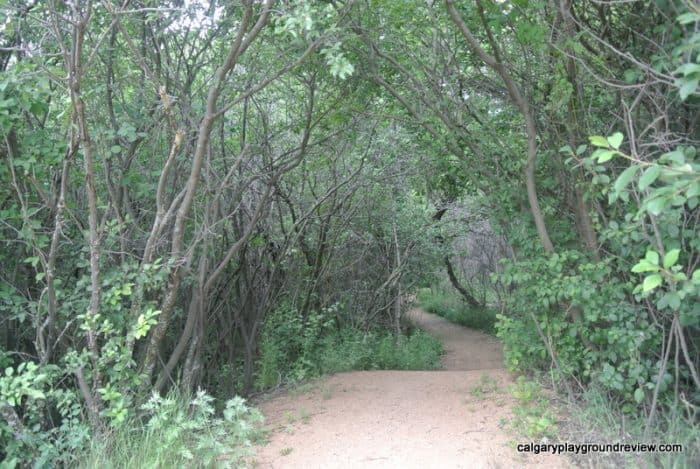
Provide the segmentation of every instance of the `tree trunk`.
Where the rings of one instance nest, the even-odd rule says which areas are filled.
[[[483,306],[469,291],[469,290],[460,283],[454,271],[454,269],[449,257],[450,256],[445,256],[444,261],[449,279],[454,288],[458,291],[471,307],[480,308]]]
[[[527,159],[524,174],[529,205],[541,243],[546,253],[554,253],[554,248],[548,233],[543,215],[538,202],[535,180],[535,170],[537,155],[537,132],[534,118],[528,102],[523,96],[507,69],[501,61],[498,46],[488,30],[487,33],[494,55],[489,54],[478,42],[454,6],[454,0],[445,0],[449,15],[462,34],[475,54],[501,77],[508,91],[510,98],[520,111],[524,118],[527,141]]]

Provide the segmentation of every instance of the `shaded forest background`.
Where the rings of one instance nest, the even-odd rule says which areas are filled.
[[[697,232],[700,171],[697,152],[700,93],[700,6],[692,0],[620,1],[523,0],[427,1],[394,0],[302,1],[7,1],[0,2],[0,131],[3,135],[0,200],[0,453],[9,465],[73,464],[83,450],[122,428],[165,426],[166,417],[206,428],[216,409],[223,410],[216,435],[199,445],[215,456],[231,431],[247,442],[254,413],[239,398],[217,407],[209,396],[227,399],[339,369],[436,366],[440,347],[402,323],[408,296],[430,285],[452,290],[470,310],[485,312],[506,348],[506,365],[515,371],[544,372],[559,391],[574,399],[595,389],[622,419],[638,419],[644,435],[673,434],[696,442],[700,396],[700,237]],[[195,396],[189,407],[175,396]]]

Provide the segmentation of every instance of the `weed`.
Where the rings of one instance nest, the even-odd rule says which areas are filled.
[[[89,468],[98,467],[117,468],[144,467],[204,467],[235,466],[247,456],[253,441],[263,438],[255,423],[262,421],[261,415],[254,409],[249,408],[240,396],[229,400],[224,408],[222,418],[216,418],[212,398],[200,390],[192,400],[174,392],[164,397],[155,395],[142,407],[147,421],[144,426],[142,419],[135,417],[112,429],[108,437],[101,441],[95,441],[75,466]]]
[[[332,398],[332,390],[329,388],[331,387],[324,386],[321,391],[321,395],[324,400],[328,400]]]
[[[309,392],[314,389],[314,384],[311,382],[305,382],[292,387],[290,391],[290,395],[295,396],[297,396],[305,394]]]
[[[284,416],[287,423],[288,424],[290,425],[296,422],[296,417],[290,412],[285,412]]]
[[[478,399],[482,399],[487,395],[497,393],[499,392],[497,381],[489,375],[485,374],[481,376],[479,384],[472,387],[469,392],[473,396]]]
[[[545,437],[552,438],[557,435],[558,429],[556,424],[557,420],[555,415],[550,408],[551,406],[549,399],[544,398],[541,394],[541,387],[537,382],[527,380],[521,375],[517,380],[515,385],[511,389],[511,393],[518,403],[513,407],[514,417],[511,423],[514,430],[531,438],[538,439]]]
[[[267,389],[283,383],[299,383],[326,374],[350,370],[395,369],[420,370],[439,368],[443,349],[439,340],[419,330],[407,336],[397,336],[386,331],[363,331],[347,326],[338,330],[332,327],[333,322],[328,311],[311,314],[305,322],[294,308],[281,308],[270,315],[264,326],[260,346],[261,354],[257,368],[256,385],[257,389]],[[312,386],[301,385],[292,391],[293,394],[307,392]]]
[[[637,443],[653,443],[657,444],[674,443],[683,445],[683,451],[679,453],[644,453],[634,454],[612,453],[591,453],[577,456],[577,461],[583,466],[594,467],[635,467],[684,468],[700,467],[700,426],[695,415],[686,413],[682,405],[674,406],[673,401],[663,403],[665,409],[649,433],[645,436],[646,420],[643,412],[632,414],[623,412],[619,405],[615,405],[604,390],[599,387],[590,387],[575,400],[565,404],[569,417],[561,430],[561,437],[570,441]]]
[[[287,447],[279,451],[281,456],[286,456],[292,453],[293,449],[292,447]]]

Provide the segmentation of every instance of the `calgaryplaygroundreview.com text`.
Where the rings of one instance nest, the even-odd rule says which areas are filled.
[[[584,443],[580,444],[568,443],[551,444],[541,443],[527,443],[523,444],[518,444],[516,448],[518,452],[538,454],[545,453],[559,454],[566,453],[571,453],[585,455],[589,453],[599,452],[610,453],[650,453],[659,452],[670,453],[683,452],[683,446],[680,444],[670,444],[664,443],[660,444],[644,443]]]

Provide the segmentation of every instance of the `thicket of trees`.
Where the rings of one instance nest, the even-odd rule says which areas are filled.
[[[700,165],[697,158],[700,67],[700,8],[693,0],[619,1],[524,0],[426,1],[149,1],[7,1],[2,5],[0,100],[0,128],[3,136],[0,199],[0,369],[0,437],[6,458],[26,461],[63,457],[139,414],[153,392],[205,390],[247,394],[261,381],[259,369],[266,318],[287,314],[304,331],[389,329],[400,336],[405,295],[443,272],[470,305],[499,309],[497,329],[506,347],[507,365],[520,370],[549,369],[569,394],[597,385],[627,413],[644,415],[652,429],[661,413],[694,424],[700,402],[700,237],[697,232]],[[476,263],[471,271],[462,258],[465,245]]]

